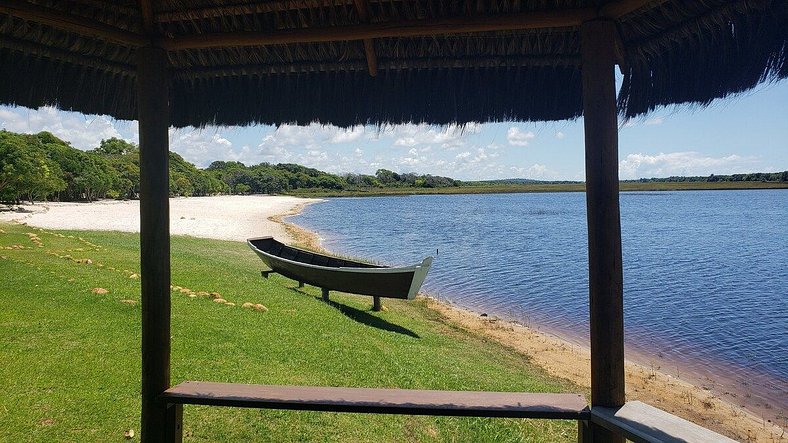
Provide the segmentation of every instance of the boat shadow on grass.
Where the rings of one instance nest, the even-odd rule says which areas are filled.
[[[390,332],[406,335],[420,340],[420,336],[411,330],[402,326],[392,323],[369,313],[363,310],[345,305],[332,300],[325,302],[330,306],[335,308],[349,318],[355,321],[371,327]],[[293,290],[301,294],[314,296],[294,288]],[[316,296],[315,298],[322,301],[321,296]]]

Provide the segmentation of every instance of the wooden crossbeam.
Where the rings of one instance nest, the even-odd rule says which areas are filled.
[[[360,40],[393,37],[409,37],[536,29],[574,27],[597,17],[597,11],[593,8],[571,9],[573,10],[537,12],[488,16],[453,17],[430,20],[416,20],[388,23],[364,24],[322,28],[309,28],[268,32],[242,32],[194,35],[169,38],[161,40],[161,45],[169,50],[175,50],[302,43],[311,43]]]
[[[217,7],[208,7],[183,11],[164,11],[156,14],[156,21],[163,23],[215,18],[223,16],[236,16],[317,8],[326,6],[325,0],[278,0],[252,4],[241,4]],[[607,18],[618,18],[636,11],[646,6],[659,4],[668,0],[616,0],[607,3],[599,8],[599,16]],[[351,4],[355,5],[358,0],[334,0],[331,6],[346,6]]]
[[[599,18],[609,18],[614,19],[663,0],[617,0],[596,8],[584,8],[483,16],[452,17],[428,20],[414,20],[390,23],[364,23],[348,26],[298,29],[263,32],[240,32],[192,35],[158,39],[158,45],[168,50],[175,50],[245,46],[363,40],[370,73],[376,72],[377,61],[372,40],[376,38],[426,36],[555,28],[578,27],[585,22]],[[5,14],[86,36],[99,38],[130,46],[144,46],[150,44],[150,40],[145,36],[52,9],[38,6],[18,0],[4,0],[0,5],[0,14]],[[145,30],[149,36],[153,31],[153,24],[157,21],[168,21],[181,16],[195,19],[222,15],[247,14],[275,8],[293,9],[323,6],[319,0],[284,0],[253,5],[243,5],[207,10],[192,10],[155,14],[149,0],[141,0],[140,4]],[[361,21],[369,20],[367,0],[349,0],[358,8]]]
[[[186,11],[163,11],[156,14],[156,21],[163,23],[207,19],[226,16],[236,16],[267,13],[288,11],[302,9],[309,9],[322,7],[326,7],[326,0],[279,0],[275,1],[267,1],[258,3],[230,5],[225,6],[200,8],[191,9]],[[333,0],[330,6],[344,6],[351,5],[354,0]]]
[[[92,20],[47,8],[16,0],[3,0],[0,4],[0,14],[5,14],[86,36],[99,38],[130,46],[143,46],[149,42],[144,36],[117,28]]]
[[[668,0],[617,0],[606,3],[599,8],[599,16],[603,18],[617,19],[624,16],[632,13],[647,6],[655,7],[663,3]]]
[[[80,54],[73,52],[7,36],[3,36],[0,40],[0,48],[9,49],[22,52],[28,55],[47,58],[64,62],[76,65],[89,66],[105,71],[117,73],[133,73],[137,67],[132,65],[110,61],[99,57]]]

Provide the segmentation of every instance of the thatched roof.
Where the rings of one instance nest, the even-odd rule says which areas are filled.
[[[636,116],[663,105],[706,102],[751,88],[759,83],[788,77],[788,0],[274,0],[247,2],[228,0],[3,0],[0,4],[0,103],[36,107],[48,104],[86,113],[107,114],[120,119],[136,119],[135,81],[136,49],[153,40],[167,49],[172,68],[171,97],[173,125],[238,124],[318,121],[340,125],[416,121],[434,123],[509,120],[558,120],[581,116],[579,23],[599,17],[616,20],[624,81],[618,102],[622,114]]]

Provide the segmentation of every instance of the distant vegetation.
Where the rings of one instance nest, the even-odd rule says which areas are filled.
[[[0,130],[0,201],[13,202],[28,200],[90,201],[102,198],[129,199],[138,198],[140,181],[139,166],[139,149],[136,145],[114,138],[102,141],[97,148],[87,151],[79,150],[48,132],[29,135]],[[215,161],[207,169],[200,169],[171,151],[169,157],[170,166],[169,191],[171,196],[200,196],[220,194],[269,194],[308,190],[335,191],[376,188],[432,188],[457,186],[461,183],[446,177],[408,173],[400,174],[382,169],[375,175],[348,174],[340,176],[295,164],[260,164],[249,167],[239,162]]]
[[[206,169],[199,169],[174,152],[170,152],[169,192],[171,196],[201,196],[221,194],[283,194],[325,196],[473,193],[583,191],[583,182],[559,181],[540,181],[529,179],[511,179],[465,182],[441,176],[400,173],[380,168],[375,175],[355,174],[336,175],[295,164],[261,164],[250,166],[237,162],[215,161]],[[138,199],[140,182],[139,165],[139,148],[135,145],[116,138],[101,141],[100,145],[89,151],[79,150],[48,132],[29,135],[0,130],[0,201],[13,202],[28,200],[90,201],[101,198]],[[765,173],[657,178],[623,181],[621,190],[722,189],[773,187],[788,187],[788,171],[774,173]]]

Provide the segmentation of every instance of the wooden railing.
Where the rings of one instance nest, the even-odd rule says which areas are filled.
[[[182,408],[184,404],[190,404],[267,409],[281,409],[359,413],[456,416],[524,418],[535,419],[569,419],[578,421],[578,442],[585,443],[592,442],[590,421],[636,442],[719,442],[734,441],[706,429],[660,410],[639,402],[630,402],[620,408],[589,408],[586,399],[581,394],[454,391],[264,385],[256,385],[186,381],[165,391],[159,398],[168,410],[168,440],[180,443],[182,436]]]

